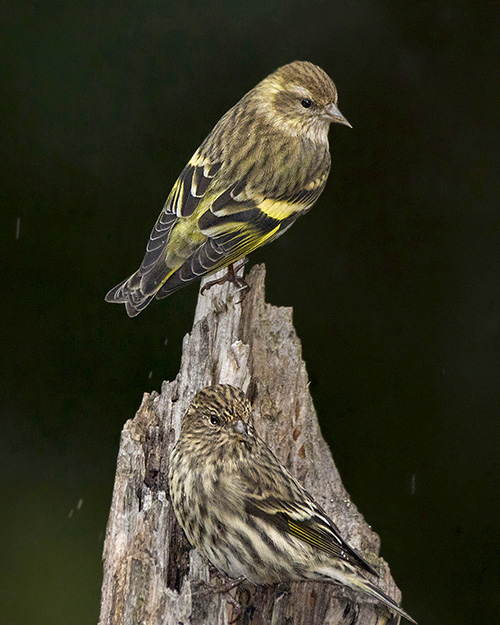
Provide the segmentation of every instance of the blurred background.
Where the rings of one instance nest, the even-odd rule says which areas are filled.
[[[278,241],[252,255],[249,263],[266,262],[268,302],[292,307],[323,431],[351,498],[382,539],[382,553],[403,593],[404,606],[418,622],[448,625],[496,622],[500,608],[498,552],[500,536],[500,269],[499,14],[493,3],[456,0],[412,3],[383,0],[183,2],[142,1],[48,2],[19,0],[1,8],[2,108],[1,225],[4,275],[0,453],[2,614],[10,625],[96,624],[99,610],[102,550],[121,428],[139,406],[143,392],[155,390],[178,373],[182,336],[190,330],[198,288],[191,286],[129,320],[123,307],[105,305],[104,293],[139,266],[149,232],[178,173],[221,115],[271,70],[296,58],[317,62],[332,76],[338,86],[340,108],[354,128],[335,126],[330,133],[333,165],[327,188],[315,208]]]

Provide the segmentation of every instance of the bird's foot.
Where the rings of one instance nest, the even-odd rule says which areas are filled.
[[[241,302],[250,287],[244,279],[243,276],[238,276],[238,271],[248,262],[248,258],[243,258],[241,262],[236,268],[232,262],[227,268],[227,273],[220,278],[209,281],[202,287],[200,292],[202,295],[211,288],[216,285],[220,285],[229,282],[233,283],[236,287],[238,291],[242,291],[243,295]]]
[[[220,594],[225,594],[226,598],[232,609],[232,618],[228,623],[236,623],[239,619],[242,609],[240,603],[230,594],[231,590],[238,587],[245,579],[243,576],[238,578],[224,581],[223,584],[211,583],[200,580],[196,582],[196,588],[195,593],[200,596],[207,595],[215,593]]]

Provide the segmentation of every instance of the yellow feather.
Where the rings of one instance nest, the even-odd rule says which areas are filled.
[[[194,167],[203,166],[207,165],[206,164],[206,159],[200,154],[198,150],[197,150],[193,156],[191,158],[188,163],[190,165]]]
[[[286,201],[282,201],[270,199],[265,199],[258,204],[259,209],[266,215],[280,221],[285,219],[298,212],[302,212],[306,206],[300,203],[293,203]]]

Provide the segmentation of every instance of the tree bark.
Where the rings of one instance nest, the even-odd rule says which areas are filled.
[[[398,601],[400,593],[391,577],[387,564],[377,556],[380,545],[379,538],[366,523],[343,486],[327,445],[322,437],[308,386],[308,377],[301,353],[301,345],[292,324],[292,309],[266,305],[264,289],[265,268],[257,265],[246,279],[251,288],[244,298],[229,284],[215,286],[199,297],[192,332],[184,338],[181,367],[175,381],[163,383],[161,393],[145,394],[135,418],[126,422],[122,432],[113,496],[105,543],[100,625],[227,625],[232,621],[241,625],[379,625],[390,622],[391,617],[385,608],[364,597],[328,583],[296,583],[274,587],[257,587],[244,583],[233,591],[240,609],[229,601],[227,594],[207,591],[208,587],[199,582],[221,583],[220,577],[188,543],[174,517],[170,502],[167,477],[170,452],[179,432],[181,420],[194,394],[206,385],[228,383],[241,388],[247,393],[256,413],[255,424],[257,431],[280,459],[331,516],[346,540],[380,571],[379,586]]]

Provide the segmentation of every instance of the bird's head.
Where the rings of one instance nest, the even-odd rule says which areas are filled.
[[[297,136],[305,136],[317,142],[327,142],[327,136],[330,123],[334,122],[343,124],[351,127],[348,121],[340,112],[337,105],[338,97],[336,86],[328,75],[319,67],[310,62],[300,61],[295,61],[279,68],[258,84],[254,89],[259,105],[259,111],[268,118],[270,122],[279,127],[284,131]]]
[[[202,446],[205,442],[211,449],[244,443],[250,444],[255,436],[252,421],[252,411],[250,403],[243,392],[239,389],[230,385],[215,385],[204,388],[195,395],[183,420],[181,428],[181,437],[186,437],[198,441]]]

